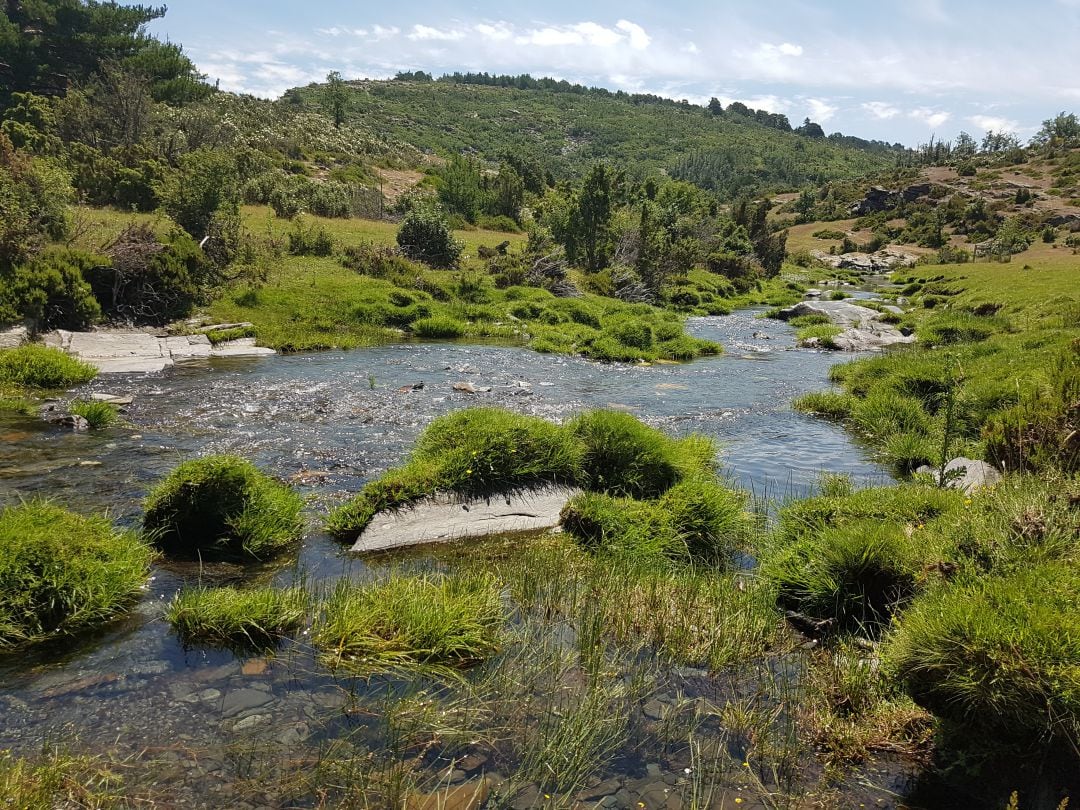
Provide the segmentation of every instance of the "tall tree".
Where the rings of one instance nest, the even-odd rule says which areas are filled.
[[[335,127],[340,128],[345,121],[348,98],[348,90],[339,71],[331,71],[326,78],[326,86],[323,92],[323,103],[334,122]]]
[[[614,172],[602,162],[593,166],[583,183],[578,197],[574,220],[581,250],[584,252],[586,269],[594,272],[605,268],[610,260],[612,245],[611,223],[612,219],[612,188]]]

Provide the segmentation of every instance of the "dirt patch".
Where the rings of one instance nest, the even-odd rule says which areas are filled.
[[[388,204],[392,206],[406,193],[414,188],[423,180],[424,176],[421,172],[410,170],[399,169],[377,168],[376,171],[383,181],[381,190]]]

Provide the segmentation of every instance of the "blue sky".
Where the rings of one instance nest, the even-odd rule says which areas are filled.
[[[554,0],[539,3],[402,1],[396,2],[209,0],[176,0],[151,30],[182,44],[200,68],[227,89],[270,97],[338,70],[347,78],[392,76],[397,70],[524,72],[617,89],[654,93],[704,103],[711,95],[787,114],[795,125],[808,116],[830,131],[915,144],[931,136],[953,138],[961,129],[979,137],[988,129],[1013,131],[1026,140],[1044,120],[1061,110],[1080,111],[1080,0],[1030,0],[1026,2],[955,0],[904,0],[898,3],[779,0],[750,2],[573,2]]]

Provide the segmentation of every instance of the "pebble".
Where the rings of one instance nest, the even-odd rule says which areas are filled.
[[[240,732],[249,730],[272,720],[272,716],[265,714],[253,714],[242,719],[236,722],[232,729],[233,732]]]

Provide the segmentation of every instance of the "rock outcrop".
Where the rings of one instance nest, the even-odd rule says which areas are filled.
[[[832,346],[839,350],[856,352],[865,351],[880,351],[892,345],[914,343],[914,335],[906,335],[895,326],[881,320],[882,312],[847,301],[827,301],[813,300],[801,302],[780,312],[779,317],[784,320],[807,315],[819,315],[829,318],[830,322],[843,328],[842,332],[831,339]]]
[[[881,274],[888,273],[900,267],[910,267],[915,265],[918,257],[889,247],[875,253],[853,252],[841,254],[832,254],[819,250],[813,251],[812,255],[824,264],[839,269],[851,269],[866,274]]]
[[[480,499],[462,500],[449,496],[428,498],[408,507],[379,513],[370,522],[352,548],[354,552],[372,552],[461,539],[527,531],[539,531],[556,527],[559,523],[561,510],[576,492],[572,489],[552,487]]]
[[[255,346],[254,338],[243,338],[214,345],[205,334],[173,336],[134,331],[74,332],[59,330],[44,336],[45,343],[60,349],[93,365],[102,373],[142,373],[159,372],[179,362],[224,357],[275,355],[274,350]]]
[[[945,486],[969,493],[981,488],[994,485],[1002,480],[1002,474],[995,467],[984,461],[971,459],[964,457],[957,457],[948,462],[944,469],[944,476]],[[936,470],[926,465],[916,469],[916,473],[933,475],[935,479],[939,478]]]

